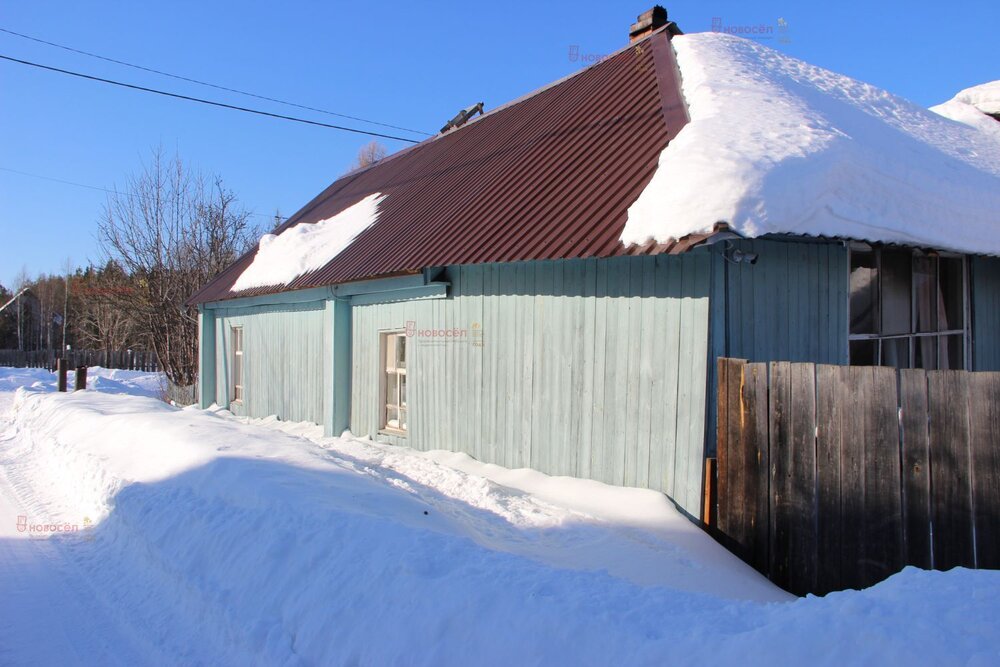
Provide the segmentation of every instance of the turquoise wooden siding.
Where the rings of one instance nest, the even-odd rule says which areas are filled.
[[[783,361],[805,361],[817,363],[848,364],[848,251],[842,243],[765,240],[737,240],[729,243],[717,243],[712,248],[712,296],[708,399],[706,417],[707,425],[706,452],[713,457],[716,452],[716,359],[721,356],[747,359],[754,362]],[[755,264],[729,262],[723,255],[735,248],[758,255]]]
[[[255,417],[275,415],[284,420],[324,423],[324,322],[326,318],[326,301],[312,302],[259,306],[244,308],[219,308],[214,310],[216,321],[216,402],[237,414]],[[244,339],[244,400],[242,404],[230,404],[231,330],[232,326],[242,326]]]
[[[214,310],[199,307],[198,322],[199,339],[198,362],[198,401],[201,408],[207,408],[216,400],[216,339],[215,335],[216,331],[215,314]]]
[[[725,243],[713,247],[716,274],[726,287],[713,304],[713,321],[726,325],[713,329],[713,349],[726,356],[762,362],[778,360],[838,364],[848,364],[848,253],[844,244],[833,242],[812,242],[749,240],[732,243],[743,251],[758,254],[756,264],[734,264],[723,259]]]
[[[971,296],[973,346],[973,369],[980,371],[1000,371],[1000,258],[975,256],[970,258]]]
[[[686,255],[540,262],[452,267],[446,273],[452,284],[450,298],[353,306],[352,432],[421,449],[445,449],[466,452],[478,459],[511,467],[531,467],[550,474],[586,477],[613,484],[646,487],[663,491],[694,516],[700,513],[705,437],[706,378],[711,257],[707,250],[697,250]],[[405,439],[380,434],[380,331],[405,328],[409,320],[418,335],[408,338],[408,371],[409,434]],[[464,329],[466,337],[438,339],[420,335],[421,330]]]

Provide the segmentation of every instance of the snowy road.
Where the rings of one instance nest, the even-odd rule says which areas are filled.
[[[26,524],[47,524],[57,518],[38,515],[38,504],[25,494],[25,487],[18,493],[6,467],[0,466],[0,573],[0,665],[49,665],[96,664],[109,665],[150,663],[154,657],[136,648],[131,629],[121,625],[97,600],[87,581],[74,565],[71,552],[86,537],[82,534],[64,539],[30,536]],[[12,394],[0,391],[0,416],[8,413]],[[0,417],[0,433],[9,425]],[[75,521],[78,525],[81,520],[58,517],[64,521]],[[19,517],[24,530],[18,531]]]

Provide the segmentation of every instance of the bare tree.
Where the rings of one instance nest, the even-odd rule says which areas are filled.
[[[235,195],[216,176],[210,179],[189,170],[179,157],[165,158],[162,149],[154,149],[150,160],[140,172],[128,178],[123,190],[109,197],[98,225],[98,238],[107,260],[115,261],[129,277],[132,289],[115,294],[115,304],[132,315],[136,334],[148,339],[167,377],[175,388],[189,388],[195,384],[197,372],[197,311],[185,305],[185,300],[257,241],[259,230],[249,223],[249,213],[237,206]]]
[[[386,157],[388,153],[387,148],[378,142],[373,140],[359,149],[357,156],[350,170],[354,170],[372,165]]]
[[[78,345],[103,350],[108,353],[138,347],[145,347],[142,343],[143,339],[135,333],[135,321],[129,311],[119,306],[134,289],[129,278],[117,263],[109,261],[103,268],[90,267],[78,273],[71,282],[74,304],[72,311],[72,330]]]
[[[24,344],[23,319],[24,312],[23,303],[23,299],[19,298],[17,302],[17,334],[18,350],[22,351],[25,349]],[[14,293],[17,293],[30,285],[30,277],[26,267],[23,266],[15,277],[14,282]]]

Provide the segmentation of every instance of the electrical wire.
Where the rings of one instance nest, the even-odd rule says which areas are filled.
[[[238,94],[301,109],[385,127],[433,137],[431,133],[349,115],[279,99],[207,82],[120,60],[42,39],[0,27],[0,32],[89,57],[147,72],[224,91]]]
[[[45,65],[0,54],[0,59],[72,76],[88,80],[100,82],[126,88],[228,109],[284,120],[382,138],[397,140],[412,143],[420,143],[414,139],[337,125],[249,108],[161,90],[117,81]]]

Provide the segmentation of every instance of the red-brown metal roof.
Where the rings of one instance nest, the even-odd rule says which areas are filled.
[[[627,219],[627,210],[653,176],[661,150],[687,119],[668,31],[661,29],[596,65],[480,117],[462,127],[399,152],[366,169],[343,176],[283,224],[280,230],[329,218],[374,192],[385,194],[377,221],[329,264],[286,285],[232,293],[232,284],[253,259],[254,251],[244,256],[191,298],[192,303],[335,284],[446,265],[681,252],[705,237],[673,243],[625,247],[618,241]]]

